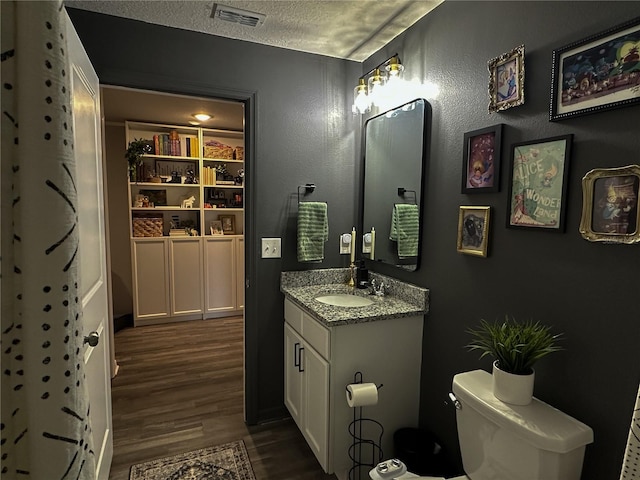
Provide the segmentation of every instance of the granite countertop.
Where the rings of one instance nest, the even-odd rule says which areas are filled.
[[[378,283],[384,283],[387,293],[383,296],[368,295],[368,291],[347,287],[345,278],[348,278],[348,269],[326,269],[322,270],[295,272],[283,272],[281,278],[281,290],[287,298],[306,311],[328,327],[365,322],[385,320],[404,317],[424,315],[428,312],[428,290],[381,275],[372,274]],[[343,307],[330,305],[317,301],[316,297],[323,295],[340,293],[364,296],[374,301],[371,305],[360,307]]]

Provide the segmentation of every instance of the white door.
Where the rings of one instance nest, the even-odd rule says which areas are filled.
[[[85,343],[84,361],[90,400],[90,416],[94,451],[96,455],[96,480],[108,480],[113,452],[112,419],[111,412],[110,358],[107,274],[104,211],[101,128],[98,78],[78,37],[69,18],[67,16],[67,36],[70,60],[74,141],[77,168],[76,175],[79,235],[79,269],[81,298],[82,302],[84,337],[98,336],[99,340],[95,346]]]

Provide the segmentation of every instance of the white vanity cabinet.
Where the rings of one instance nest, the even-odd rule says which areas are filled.
[[[346,403],[346,386],[354,381],[355,372],[362,372],[363,381],[384,385],[379,391],[377,405],[363,407],[362,414],[381,423],[384,428],[382,447],[386,459],[393,455],[393,434],[398,428],[418,426],[423,315],[347,324],[329,327],[286,297],[284,306],[285,326],[285,404],[326,473],[334,473],[341,479],[345,478],[351,465],[348,450],[353,441],[348,429],[354,418],[354,410]]]
[[[285,345],[286,353],[285,374],[285,403],[295,421],[324,470],[328,470],[328,451],[327,447],[329,424],[329,363],[289,325],[285,325]]]

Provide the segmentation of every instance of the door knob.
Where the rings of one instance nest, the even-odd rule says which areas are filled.
[[[83,344],[87,344],[87,343],[92,347],[94,347],[98,345],[100,337],[98,333],[94,331],[89,333],[89,335],[84,337],[84,341]]]

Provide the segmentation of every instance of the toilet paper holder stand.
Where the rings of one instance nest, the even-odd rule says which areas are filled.
[[[367,473],[371,467],[374,467],[383,460],[383,452],[381,447],[382,437],[384,433],[384,428],[380,422],[372,419],[363,417],[362,412],[363,406],[353,407],[353,421],[349,424],[348,429],[352,439],[352,445],[349,447],[348,454],[352,462],[352,466],[348,472],[348,480],[357,480],[362,478],[361,474],[363,471]],[[363,373],[359,371],[354,374],[354,379],[353,384],[359,384],[363,383]],[[345,388],[348,396],[351,393],[346,384]],[[379,391],[383,386],[383,384],[377,385],[375,386]],[[365,433],[369,436],[374,438],[365,438]],[[362,469],[366,467],[366,471]],[[363,452],[365,456],[363,459]]]

